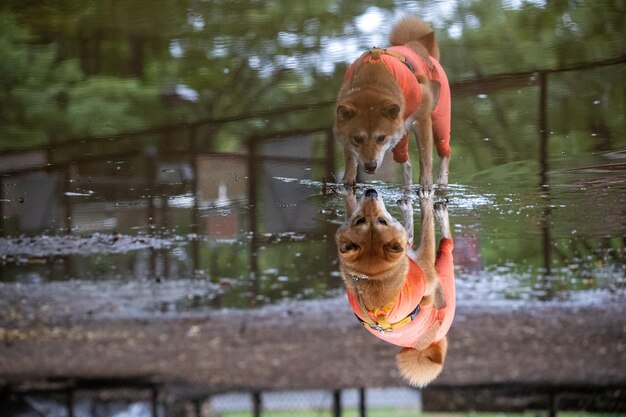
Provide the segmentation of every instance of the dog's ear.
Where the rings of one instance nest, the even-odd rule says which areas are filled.
[[[343,105],[339,105],[337,108],[336,113],[338,121],[346,121],[351,119],[355,116],[356,112],[356,110],[350,107]]]
[[[392,120],[395,120],[399,115],[400,111],[400,107],[396,104],[392,104],[387,106],[382,109],[382,114]]]

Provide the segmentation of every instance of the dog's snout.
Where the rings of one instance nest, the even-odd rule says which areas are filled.
[[[372,162],[368,162],[364,163],[364,167],[367,172],[371,174],[375,172],[377,167],[377,162],[375,161],[370,161]]]
[[[369,189],[365,191],[365,197],[369,198],[373,198],[374,199],[378,197],[378,194],[376,190],[374,189]]]

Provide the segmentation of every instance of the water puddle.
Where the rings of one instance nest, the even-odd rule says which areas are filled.
[[[111,314],[167,314],[225,308],[253,307],[281,301],[340,296],[342,288],[337,270],[334,233],[345,215],[339,186],[311,175],[310,165],[270,163],[251,155],[241,163],[258,174],[253,182],[245,168],[239,173],[215,171],[202,163],[206,157],[195,155],[197,170],[187,173],[193,179],[187,184],[165,181],[148,189],[138,185],[141,179],[101,180],[99,188],[91,177],[77,173],[70,184],[90,182],[91,193],[40,193],[45,189],[59,190],[68,185],[58,176],[39,173],[14,176],[4,186],[15,196],[25,196],[22,203],[11,197],[5,207],[16,207],[4,220],[5,230],[20,225],[31,233],[0,238],[2,294],[44,302],[51,295],[61,303],[69,293],[81,294],[72,314],[92,316]],[[570,167],[550,171],[556,186],[537,187],[537,177],[513,183],[517,165],[526,170],[524,162],[506,168],[505,173],[482,172],[474,175],[467,184],[453,183],[445,190],[436,190],[437,200],[447,200],[454,234],[459,300],[481,299],[496,303],[508,300],[528,301],[569,300],[577,294],[624,293],[623,212],[626,171],[619,169],[598,172],[598,164],[583,166],[567,161]],[[374,180],[359,186],[359,193],[369,187],[376,187],[392,214],[401,216],[396,202],[404,195],[397,183]],[[210,156],[210,165],[233,163],[232,159]],[[277,176],[278,171],[293,171],[291,176]],[[30,196],[36,196],[38,203],[29,206]],[[604,154],[591,158],[596,161],[608,158]],[[211,180],[201,179],[210,172]]]
[[[169,13],[155,36],[164,42],[147,42],[145,37],[97,39],[89,47],[68,34],[62,51],[84,51],[76,56],[60,54],[57,61],[68,80],[39,80],[59,92],[53,103],[11,120],[12,143],[1,143],[0,162],[0,292],[4,305],[11,296],[37,299],[49,295],[62,304],[67,293],[78,290],[93,309],[76,308],[82,314],[101,314],[110,301],[120,313],[131,309],[124,300],[136,295],[135,312],[169,313],[255,307],[283,301],[335,297],[341,294],[334,235],[344,213],[337,180],[343,175],[343,152],[331,134],[334,100],[346,65],[372,43],[384,45],[387,28],[380,23],[402,13],[416,13],[413,6],[399,1],[392,9],[362,6],[341,12],[335,27],[345,31],[327,31],[324,12],[309,11],[303,25],[268,24],[261,15],[235,13],[220,4],[207,3]],[[578,35],[563,26],[544,28],[554,43],[522,43],[513,49],[527,59],[498,59],[502,48],[486,42],[480,58],[465,44],[483,24],[495,23],[457,5],[436,4],[425,15],[446,27],[436,27],[453,92],[453,157],[449,187],[435,195],[448,204],[454,237],[459,298],[510,302],[517,300],[538,302],[561,301],[600,291],[623,295],[625,270],[626,140],[623,123],[623,101],[617,93],[623,84],[623,59],[619,58],[623,38],[615,28],[601,31],[603,59],[585,55],[594,48],[576,48],[576,54],[563,54],[559,48]],[[7,43],[36,60],[52,65],[40,49],[33,50],[10,33],[23,31],[33,44],[63,37],[47,35],[47,27],[25,18],[38,10],[35,6],[16,7],[6,13]],[[376,187],[393,215],[401,214],[395,202],[402,197],[397,166],[388,160],[377,177],[362,176],[360,188]],[[85,11],[91,24],[119,18]],[[575,11],[595,16],[592,3],[582,2]],[[551,13],[548,5],[528,4],[533,13]],[[509,13],[522,13],[516,2],[500,6]],[[59,22],[73,15],[57,9]],[[621,23],[619,11],[607,8],[608,19],[615,14]],[[218,37],[208,28],[224,24]],[[411,146],[411,159],[418,161],[416,151]],[[218,23],[215,16],[231,16]]]

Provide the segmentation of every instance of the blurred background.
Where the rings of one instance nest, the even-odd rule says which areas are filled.
[[[299,415],[414,415],[423,411],[486,412],[626,412],[625,331],[626,142],[625,127],[626,6],[621,1],[224,1],[4,0],[0,6],[0,399],[8,415],[180,416]],[[344,215],[335,184],[343,172],[343,152],[331,134],[335,98],[347,65],[372,46],[385,46],[392,23],[411,13],[421,16],[434,27],[453,94],[452,159],[449,189],[437,191],[437,200],[447,200],[454,236],[459,313],[450,334],[450,355],[442,376],[426,390],[406,389],[393,368],[395,348],[366,336],[349,311],[337,270],[334,234]],[[376,187],[393,214],[400,214],[394,202],[400,197],[398,168],[390,159],[379,176],[361,176],[363,187]]]

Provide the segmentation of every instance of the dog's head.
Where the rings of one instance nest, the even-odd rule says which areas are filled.
[[[388,270],[404,260],[407,247],[407,234],[405,228],[394,218],[388,213],[382,199],[375,190],[371,189],[366,191],[364,195],[351,215],[338,230],[336,234],[336,240],[342,270],[346,270],[353,274],[365,275],[375,279],[376,275]]]
[[[404,105],[402,95],[387,94],[377,90],[364,90],[356,89],[341,95],[337,103],[334,130],[335,134],[344,145],[345,149],[355,154],[359,163],[367,173],[373,174],[381,166],[385,152],[397,144],[405,133],[405,128],[402,113]]]

